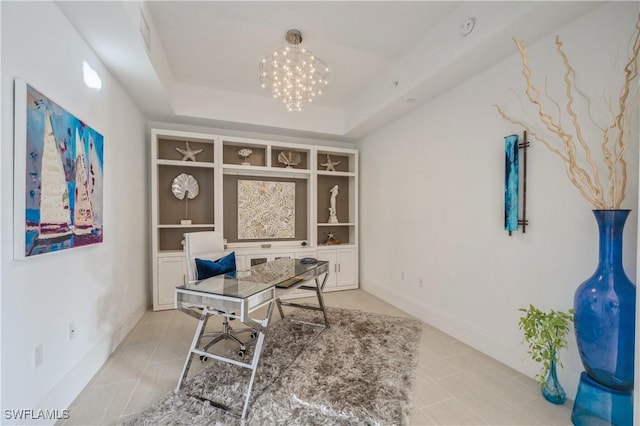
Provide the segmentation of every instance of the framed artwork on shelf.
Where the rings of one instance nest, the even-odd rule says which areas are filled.
[[[295,182],[262,181],[250,180],[238,180],[238,240],[279,239],[295,238]]]
[[[84,122],[23,80],[15,79],[14,200],[14,258],[21,259],[103,242],[103,158],[104,141],[103,136]]]

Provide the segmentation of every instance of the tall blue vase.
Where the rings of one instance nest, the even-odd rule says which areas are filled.
[[[579,352],[586,374],[583,373],[574,406],[573,423],[582,425],[595,424],[602,420],[611,423],[615,416],[633,421],[633,406],[622,407],[617,404],[596,404],[596,400],[612,401],[620,395],[627,401],[627,394],[632,394],[634,382],[635,301],[636,297],[636,288],[624,272],[622,261],[622,241],[624,225],[629,214],[630,210],[593,210],[599,231],[599,261],[595,273],[577,288],[574,297],[574,326]]]

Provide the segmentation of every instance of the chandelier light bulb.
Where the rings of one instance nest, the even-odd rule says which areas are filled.
[[[329,69],[326,63],[309,51],[301,47],[302,37],[300,32],[296,30],[289,30],[286,35],[288,46],[278,49],[271,54],[262,59],[259,65],[260,71],[260,83],[262,87],[270,89],[274,97],[282,100],[289,111],[301,111],[305,103],[311,102],[316,95],[323,93],[315,88],[320,84],[327,85]],[[286,95],[281,97],[280,87]]]

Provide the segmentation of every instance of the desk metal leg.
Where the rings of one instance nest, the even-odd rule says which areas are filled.
[[[276,303],[279,313],[281,320],[285,318],[284,312],[282,308],[282,303],[279,297],[276,298]]]
[[[178,392],[184,380],[186,380],[193,358],[197,354],[193,351],[199,347],[200,342],[203,336],[206,326],[210,314],[207,308],[204,308],[201,313],[199,321],[197,325],[189,352],[187,357],[180,377],[177,385],[174,392]]]
[[[282,319],[284,319],[284,313],[281,306],[294,307],[310,310],[322,311],[324,320],[324,327],[329,329],[329,323],[323,298],[323,289],[328,278],[328,272],[324,274],[324,278],[320,284],[319,277],[315,277],[315,286],[304,286],[296,287],[302,289],[315,291],[319,307],[293,302],[283,302],[280,298],[276,298],[276,302]],[[321,324],[308,323],[311,324],[320,326]]]
[[[242,410],[241,418],[245,419],[248,409],[251,394],[260,358],[264,343],[265,334],[270,322],[273,310],[273,302],[270,302],[267,309],[267,313],[265,319],[261,321],[252,321],[252,323],[244,323],[250,327],[259,329],[259,332],[251,363],[251,364],[238,361],[237,360],[214,354],[198,349],[202,340],[208,319],[215,312],[204,308],[200,316],[188,355],[179,380],[174,392],[177,393],[180,389],[182,384],[186,379],[194,356],[198,355],[209,357],[216,360],[228,363],[252,370],[250,380],[247,387]],[[218,404],[214,401],[210,401],[213,405],[223,409],[228,409]]]
[[[271,317],[273,309],[273,303],[270,303],[267,311],[265,327],[260,330],[256,344],[255,350],[254,352],[250,369],[252,370],[250,379],[246,393],[245,400],[241,417],[244,420],[246,416],[248,407],[257,369],[263,346],[265,335],[265,331],[269,324]]]
[[[320,284],[318,277],[315,278],[317,298],[319,304],[322,311],[325,323],[326,328],[330,327],[327,315],[323,297],[323,289],[326,282],[328,278],[328,273],[326,273],[323,279],[322,284]]]

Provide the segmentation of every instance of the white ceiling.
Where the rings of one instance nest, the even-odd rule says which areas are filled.
[[[455,8],[456,3],[422,2],[336,2],[187,2],[153,2],[148,5],[176,82],[260,96],[268,95],[258,84],[258,62],[275,49],[287,45],[284,37],[287,29],[299,29],[303,36],[303,45],[331,65],[331,89],[316,100],[318,104],[341,109],[378,74],[411,45],[413,40],[422,36],[425,29],[434,26]]]
[[[530,43],[598,6],[598,2],[571,2],[337,1],[199,1],[101,2],[59,1],[57,5],[150,120],[346,140],[361,138],[392,120],[514,53],[511,37],[517,36]],[[288,29],[299,29],[303,36],[303,45],[328,63],[331,69],[329,89],[301,112],[290,112],[258,84],[258,63],[266,54],[285,45],[284,35]],[[472,16],[476,22],[474,30],[467,38],[460,34],[460,27]],[[149,49],[144,43],[145,22],[149,32]],[[405,101],[410,98],[417,100],[410,104]]]

